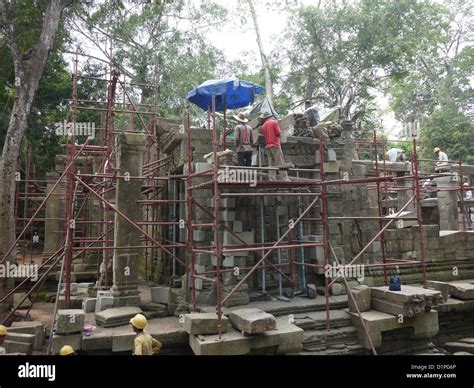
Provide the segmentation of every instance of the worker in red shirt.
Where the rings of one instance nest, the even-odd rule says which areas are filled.
[[[263,125],[262,130],[265,140],[265,152],[267,156],[268,160],[268,167],[282,167],[285,163],[283,155],[281,148],[280,135],[281,137],[281,130],[277,120],[273,118],[273,115],[269,114],[264,114],[262,117]],[[279,170],[279,174],[282,180],[289,181],[288,175],[286,171]],[[276,180],[276,175],[274,171],[270,171],[270,180]]]

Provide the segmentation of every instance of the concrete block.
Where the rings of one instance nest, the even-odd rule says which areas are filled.
[[[189,335],[189,344],[195,355],[244,355],[250,353],[250,344],[251,340],[250,337],[245,337],[239,332],[231,328],[227,332],[222,334],[220,339],[218,334],[216,335],[205,336],[201,335]]]
[[[224,210],[219,212],[219,220],[224,222],[235,221],[235,211]]]
[[[331,162],[336,161],[337,159],[336,153],[334,149],[328,149],[327,154],[328,152],[328,161]]]
[[[436,335],[439,329],[438,322],[438,312],[433,310],[415,318],[406,320],[402,323],[399,322],[398,317],[382,312],[372,310],[361,313],[361,314],[370,336],[375,347],[378,348],[382,345],[382,332],[388,331],[405,327],[413,327],[413,339],[429,339]],[[366,349],[370,349],[369,341],[361,323],[358,314],[354,313],[350,313],[353,324],[357,330],[359,341]]]
[[[199,242],[205,241],[206,239],[206,234],[204,230],[193,230],[193,240]]]
[[[83,331],[84,324],[85,314],[83,310],[75,309],[71,309],[67,310],[58,310],[57,314],[56,329],[55,334],[67,334],[81,332]]]
[[[21,301],[26,295],[26,293],[14,293],[13,296],[13,306],[16,307],[18,306]],[[25,309],[31,307],[32,304],[29,298],[26,298],[21,305],[20,309]]]
[[[308,296],[309,299],[316,299],[317,293],[317,289],[315,284],[307,284]]]
[[[124,333],[122,334],[117,334],[113,335],[112,340],[112,351],[115,352],[133,351],[134,344],[134,340],[137,334],[133,333]]]
[[[95,314],[95,318],[97,325],[104,327],[113,327],[125,325],[128,325],[131,318],[133,318],[136,314],[143,313],[141,309],[137,307],[133,306],[129,306],[125,307],[121,307],[108,309],[104,311]]]
[[[96,311],[97,298],[87,298],[83,300],[83,307],[82,307],[85,313],[91,313]]]
[[[324,169],[325,173],[336,173],[338,174],[340,169],[341,163],[340,161],[332,161],[330,162],[324,163]]]
[[[352,312],[357,313],[356,304],[360,312],[369,311],[371,308],[371,288],[365,285],[362,285],[352,289],[352,294],[354,298],[354,301],[348,296],[349,311]]]
[[[233,221],[232,229],[234,232],[239,233],[243,232],[243,222],[241,221]]]
[[[6,354],[10,354],[14,353],[26,355],[31,355],[33,351],[33,345],[30,343],[21,342],[9,341],[5,340],[3,344],[4,349],[5,347]]]
[[[105,310],[114,306],[114,300],[110,292],[108,291],[98,291],[97,294],[96,307],[95,312],[97,313]]]
[[[220,326],[221,333],[227,332],[228,322],[228,317],[222,316],[220,322],[216,313],[193,313],[189,314],[184,314],[184,329],[188,334],[197,335],[202,335],[219,334],[219,324]]]
[[[45,339],[45,326],[42,322],[36,321],[24,321],[20,322],[13,322],[12,327],[8,328],[8,332],[31,334],[35,336],[34,350],[41,350],[43,346]]]
[[[446,303],[448,299],[449,295],[449,290],[450,286],[449,283],[437,281],[428,281],[428,286],[433,289],[441,292],[444,304],[445,303]]]
[[[470,300],[474,299],[474,285],[473,285],[469,283],[450,283],[450,286],[449,291],[450,295],[456,298],[463,300]]]
[[[29,344],[34,348],[35,341],[36,339],[34,334],[16,333],[9,330],[5,339],[6,340],[14,342],[20,342],[24,343]]]
[[[110,350],[112,347],[112,342],[113,336],[109,333],[101,333],[99,334],[94,332],[88,337],[83,337],[82,342],[82,348],[84,351],[97,350]]]
[[[229,317],[233,327],[238,330],[250,334],[254,334],[263,333],[263,332],[276,329],[276,321],[273,315],[271,315],[261,310],[254,308],[246,308],[242,309],[234,310],[230,312]]]
[[[207,170],[212,169],[212,165],[208,163],[200,162],[195,162],[194,165],[195,173],[199,173]]]
[[[177,301],[177,293],[170,287],[150,287],[152,301],[156,303],[167,304],[176,303]]]
[[[59,355],[60,351],[63,346],[68,345],[72,347],[75,351],[82,350],[82,334],[63,335],[53,334],[52,340],[51,351],[53,355]]]
[[[338,295],[342,295],[344,292],[344,287],[343,285],[338,283],[333,283],[335,284],[331,285],[330,290],[331,295],[338,296]]]

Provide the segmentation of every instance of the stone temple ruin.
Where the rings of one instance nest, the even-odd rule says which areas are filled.
[[[353,137],[353,124],[346,121],[324,123],[314,132],[305,127],[300,115],[294,113],[281,119],[282,147],[290,182],[268,179],[275,169],[268,168],[260,145],[251,168],[236,167],[232,141],[222,144],[220,131],[215,124],[215,114],[209,117],[208,127],[194,127],[185,115],[180,119],[158,118],[152,109],[125,99],[115,112],[115,87],[128,87],[115,77],[109,82],[108,97],[102,107],[99,138],[95,144],[68,142],[65,155],[57,155],[55,171],[49,172],[44,190],[35,186],[18,201],[34,203],[44,216],[37,223],[45,242],[38,262],[38,282],[17,282],[11,294],[14,308],[5,321],[10,330],[5,342],[7,353],[57,353],[65,343],[84,354],[130,353],[134,336],[127,322],[140,311],[149,319],[148,333],[163,342],[162,353],[208,355],[274,354],[433,354],[474,353],[474,235],[464,211],[471,203],[463,200],[463,183],[474,180],[474,167],[451,162],[442,173],[433,172],[430,161],[395,162],[381,161],[375,155],[385,148],[382,140],[362,141]],[[401,280],[401,291],[389,291],[389,278],[397,273]],[[254,120],[254,137],[262,145],[261,131]],[[429,179],[437,184],[436,188],[422,184]],[[88,109],[74,101],[73,110]],[[19,234],[19,242],[29,230],[28,225]],[[29,262],[22,253],[20,245],[19,262]]]

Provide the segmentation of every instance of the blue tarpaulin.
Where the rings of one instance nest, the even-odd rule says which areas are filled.
[[[264,92],[263,87],[248,81],[236,79],[223,79],[219,80],[209,80],[204,82],[196,88],[187,93],[187,99],[204,110],[212,109],[212,96],[216,96],[216,111],[222,111],[225,109],[234,109],[244,107],[254,102],[255,95]]]

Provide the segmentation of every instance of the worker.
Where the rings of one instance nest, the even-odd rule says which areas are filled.
[[[6,353],[6,351],[4,347],[2,346],[5,340],[7,333],[7,329],[5,326],[1,325],[0,326],[0,355],[5,355]]]
[[[305,103],[305,112],[304,112],[307,118],[309,127],[315,127],[319,124],[320,120],[319,112],[318,111],[316,106],[312,104],[308,99]]]
[[[278,121],[274,119],[272,114],[267,113],[262,116],[263,125],[262,130],[265,140],[265,152],[267,156],[268,160],[268,167],[280,167],[284,166],[284,159],[283,154],[281,148],[281,130]],[[289,181],[288,175],[286,171],[280,171],[279,169],[279,174],[283,181]],[[270,171],[270,180],[276,180],[276,175],[274,171]]]
[[[448,168],[448,163],[445,163],[448,161],[448,157],[446,153],[442,151],[441,151],[439,147],[435,147],[434,150],[434,152],[439,162],[436,163],[436,170],[441,171],[443,171],[447,166]]]
[[[472,200],[473,198],[472,191],[466,189],[470,186],[469,185],[466,181],[463,185],[464,188],[465,198],[463,199],[468,200]]]
[[[252,166],[252,157],[254,146],[254,141],[253,137],[252,128],[245,124],[249,121],[245,117],[244,113],[242,112],[237,115],[232,116],[240,123],[234,128],[234,138],[236,147],[238,166]]]
[[[147,321],[146,317],[141,314],[138,314],[130,320],[130,322],[136,335],[134,342],[134,348],[133,355],[153,355],[157,354],[160,350],[162,346],[160,342],[144,332],[144,330],[147,326]]]
[[[404,162],[406,159],[404,150],[399,148],[392,148],[386,152],[386,155],[388,159],[388,161],[393,162]]]
[[[40,241],[40,239],[39,235],[37,231],[35,231],[32,237],[32,247],[33,253],[38,253],[38,249]]]
[[[60,356],[70,356],[75,355],[75,351],[74,350],[71,346],[67,345],[66,345],[62,347],[60,351]]]

